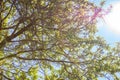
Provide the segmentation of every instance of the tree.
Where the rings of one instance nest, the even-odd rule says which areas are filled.
[[[96,79],[100,76],[104,76],[106,72],[112,74],[117,79],[115,73],[120,71],[119,62],[119,57],[118,55],[119,51],[117,52],[116,48],[111,48],[105,41],[102,37],[95,35],[97,29],[96,27],[97,17],[101,16],[102,8],[97,6],[94,4],[86,0],[31,0],[1,0],[0,5],[1,5],[0,24],[0,70],[1,80],[7,79],[12,80],[36,80],[40,79],[47,80],[91,80]],[[115,50],[116,52],[112,51]]]

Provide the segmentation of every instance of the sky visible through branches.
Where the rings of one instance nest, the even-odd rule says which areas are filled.
[[[115,32],[110,30],[109,27],[109,25],[106,21],[104,16],[103,19],[99,20],[97,24],[98,30],[97,35],[101,35],[103,38],[104,36],[104,38],[108,43],[109,45],[114,46],[116,42],[120,42],[120,33],[115,34],[117,33]],[[120,9],[119,11],[120,5],[120,0],[106,0],[104,7],[105,8],[109,8],[107,7],[112,6],[113,9],[117,3],[119,7],[118,10],[117,8],[113,10],[117,10],[113,12],[115,13],[113,14],[112,10],[108,15],[111,14],[110,17],[112,15],[114,20],[115,18],[118,22],[119,21],[117,24],[120,23],[120,21],[119,22],[120,17],[119,18],[120,15],[119,12],[120,14]],[[99,5],[99,1],[102,1],[100,0],[89,0],[91,1],[98,5]],[[107,73],[106,77],[109,77],[110,80],[114,80],[109,73],[108,75]],[[99,76],[99,80],[108,80],[106,78],[100,77]],[[117,77],[118,75],[120,79],[120,73],[116,73]],[[120,32],[120,24],[117,26],[119,26],[118,29]],[[117,17],[113,15],[116,15],[118,13],[119,15],[119,16]],[[116,23],[112,23],[110,24],[114,24]]]

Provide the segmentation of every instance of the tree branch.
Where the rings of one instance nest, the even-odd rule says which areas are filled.
[[[62,63],[60,62],[65,63],[72,63],[75,64],[73,63],[78,63],[78,64],[82,62],[74,62],[70,61],[58,60],[53,60],[45,58],[28,58],[17,56],[15,57],[22,60],[37,60],[46,61],[53,62],[57,62]]]
[[[33,23],[33,22],[29,24],[25,27],[20,30],[14,34],[11,35],[7,37],[2,41],[0,43],[0,49],[4,46],[5,46],[6,43],[11,41],[11,40],[15,38],[21,34],[29,29]]]

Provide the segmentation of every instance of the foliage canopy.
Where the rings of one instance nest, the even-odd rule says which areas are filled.
[[[120,50],[117,48],[111,48],[102,37],[100,37],[95,34],[97,31],[96,25],[97,21],[97,17],[101,16],[102,12],[102,8],[97,6],[93,3],[86,0],[1,0],[0,3],[0,59],[0,75],[1,79],[16,80],[36,80],[40,79],[47,80],[97,80],[101,76],[107,77],[105,75],[105,73],[113,74],[112,75],[116,80],[118,79],[115,73],[120,71],[119,61],[120,59],[118,54]]]

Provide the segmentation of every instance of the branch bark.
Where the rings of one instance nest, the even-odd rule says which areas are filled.
[[[20,35],[24,32],[28,30],[31,26],[33,23],[33,22],[29,24],[25,27],[20,30],[14,34],[11,35],[7,37],[3,40],[0,42],[0,49],[2,49],[3,45],[4,47],[6,43],[11,41],[13,39]]]

